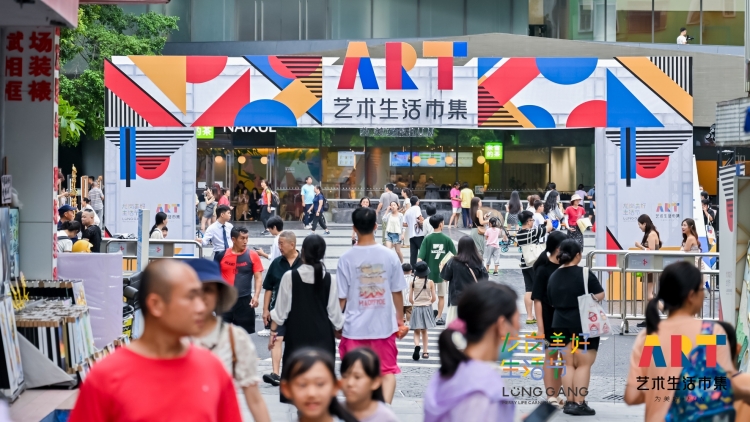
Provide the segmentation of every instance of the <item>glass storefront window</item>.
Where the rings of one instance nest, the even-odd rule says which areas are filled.
[[[703,16],[703,24],[702,43],[716,45],[744,45],[745,2],[741,0],[702,0]]]
[[[321,176],[320,184],[327,198],[336,199],[356,199],[362,197],[365,191],[365,138],[359,137],[359,129],[335,129],[335,133],[330,133],[322,143],[321,154]],[[327,131],[334,132],[329,128]]]
[[[650,43],[652,40],[652,2],[649,0],[609,0],[616,1],[616,8],[617,16],[616,41],[621,42],[637,42]]]
[[[419,37],[454,36],[463,35],[464,33],[464,2],[452,0],[421,0],[419,4]]]
[[[304,39],[316,40],[325,39],[329,39],[330,35],[328,29],[328,0],[304,0],[305,4],[305,15],[304,19],[305,23],[305,34]]]
[[[409,38],[418,36],[417,27],[417,14],[418,4],[417,0],[378,0],[373,3],[373,38]]]
[[[616,36],[615,33],[617,14],[615,0],[570,0],[566,14],[570,16],[568,20],[567,38],[573,40],[614,41]]]
[[[691,43],[698,44],[700,41],[700,1],[668,0],[658,0],[654,2],[654,42],[659,43],[676,43],[676,39],[680,32],[680,28],[685,27],[689,35],[696,39]]]
[[[384,191],[384,186],[389,183],[405,187],[409,183],[411,171],[410,152],[410,138],[368,137],[366,141],[365,159],[367,167],[365,180],[366,190],[365,195],[371,198],[379,198]]]
[[[191,0],[191,41],[196,42],[227,41],[236,40],[234,12],[235,14],[235,0]]]
[[[169,38],[170,42],[191,42],[191,30],[190,26],[191,18],[190,14],[191,0],[172,0],[164,6],[165,10],[164,13],[169,16],[175,16],[179,18],[177,22],[178,30],[172,33]]]
[[[436,129],[434,137],[426,138],[412,138],[411,154],[412,162],[412,176],[409,181],[413,194],[424,200],[431,199],[449,199],[450,186],[456,179],[456,143],[459,130],[443,129]]]
[[[237,18],[237,41],[256,41],[260,39],[258,32],[260,30],[259,15],[259,0],[246,0],[244,1],[238,1],[236,4],[235,14]],[[173,2],[178,0],[173,0]]]
[[[329,0],[329,4],[331,32],[331,39],[363,39],[372,37],[372,7],[371,0]]]
[[[466,8],[467,34],[498,33],[512,33],[512,23],[513,17],[512,13],[513,5],[513,1],[481,0],[466,0]]]
[[[301,186],[308,175],[313,177],[314,183],[320,180],[321,168],[320,145],[322,133],[321,129],[309,128],[277,128],[276,133],[276,150],[269,162],[273,169],[276,176],[272,183],[279,195],[281,203],[278,213],[284,220],[299,219],[302,213],[303,203],[300,193]]]
[[[259,40],[298,40],[303,38],[301,23],[304,5],[299,0],[260,0],[261,13],[262,23],[261,28],[262,34]]]

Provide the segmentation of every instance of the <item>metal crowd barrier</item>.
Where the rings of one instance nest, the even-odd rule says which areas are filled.
[[[202,244],[194,239],[149,239],[150,248],[157,249],[153,251],[149,250],[149,261],[159,259],[191,259],[204,257]],[[106,238],[102,240],[102,249],[108,253],[115,253],[119,251],[123,254],[123,272],[132,272],[137,270],[137,239],[128,239]],[[175,245],[193,245],[196,250],[192,254],[180,255],[175,253]]]
[[[703,276],[705,282],[708,282],[707,307],[705,303],[697,317],[703,319],[718,320],[718,307],[716,302],[718,293],[718,281],[719,271],[711,269],[703,263],[703,258],[712,258],[719,257],[719,253],[701,253],[674,251],[595,250],[588,253],[586,257],[586,267],[594,273],[601,282],[606,273],[607,287],[607,296],[605,300],[605,307],[608,317],[621,319],[620,334],[629,333],[629,321],[638,320],[645,320],[645,311],[648,301],[648,278],[652,279],[654,284],[653,293],[658,292],[659,284],[659,275],[667,265],[680,261],[692,262],[697,265]],[[595,265],[595,255],[614,255],[617,259],[616,266]],[[639,281],[642,289],[637,289]]]

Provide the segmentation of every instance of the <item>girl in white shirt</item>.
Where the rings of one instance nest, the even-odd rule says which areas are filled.
[[[384,215],[383,221],[384,229],[386,232],[386,247],[395,249],[400,261],[403,263],[403,256],[401,250],[401,244],[404,238],[404,229],[403,225],[405,216],[399,213],[399,204],[394,201],[390,203],[389,212]]]

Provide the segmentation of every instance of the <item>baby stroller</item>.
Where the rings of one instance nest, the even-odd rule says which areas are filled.
[[[511,246],[517,246],[516,231],[510,231],[504,227],[500,229],[502,230],[503,236],[498,243],[502,253],[508,252]],[[503,239],[508,239],[506,240]]]

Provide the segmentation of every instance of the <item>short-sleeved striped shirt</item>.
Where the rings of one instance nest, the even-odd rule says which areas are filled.
[[[99,210],[103,209],[103,194],[100,188],[93,188],[88,191],[88,196],[91,202],[91,205],[94,210]]]
[[[544,237],[546,233],[546,226],[540,226],[535,228],[529,229],[522,229],[517,232],[516,236],[516,240],[519,246],[540,243]],[[529,268],[526,264],[524,260],[523,254],[521,254],[520,263],[522,269]]]

